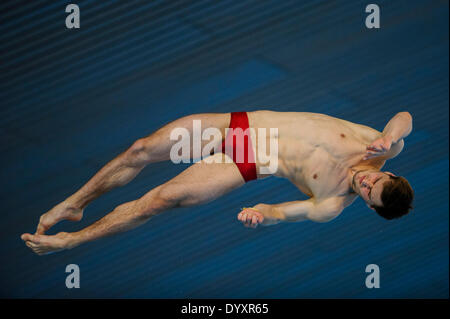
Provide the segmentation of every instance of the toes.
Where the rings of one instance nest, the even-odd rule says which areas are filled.
[[[41,247],[34,243],[29,241],[27,241],[26,244],[33,252],[39,255],[42,255],[43,253],[42,247]]]
[[[36,244],[33,243],[29,241],[28,240],[25,244],[30,248],[32,248],[32,249],[36,248]]]
[[[44,218],[46,217],[41,216],[41,217],[38,224],[36,231],[37,234],[44,234],[51,226],[51,224]]]
[[[28,233],[23,234],[21,235],[21,239],[24,241],[31,241],[33,237],[34,236]]]
[[[39,221],[38,227],[36,229],[36,234],[40,234],[43,235],[50,227],[50,226],[47,222],[46,223],[42,217],[41,218]]]
[[[37,226],[36,233],[37,234],[45,234],[46,230],[48,230],[49,227],[45,227],[44,225],[40,224]]]
[[[31,242],[35,244],[39,244],[40,242],[40,237],[37,235],[32,235],[28,233],[21,235],[21,239],[24,241]]]

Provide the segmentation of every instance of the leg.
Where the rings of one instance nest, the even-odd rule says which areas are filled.
[[[160,161],[169,160],[170,149],[176,141],[170,141],[170,134],[173,129],[181,127],[187,129],[192,133],[194,120],[201,120],[202,130],[210,127],[214,127],[224,131],[229,124],[230,117],[230,113],[211,113],[209,114],[197,114],[183,117],[166,125],[147,137],[138,140],[127,150],[114,159],[106,165],[95,175],[79,190],[74,194],[41,216],[36,233],[43,234],[53,225],[62,220],[79,221],[82,217],[84,208],[92,201],[108,191],[118,186],[123,186],[133,179],[147,164]]]
[[[205,114],[196,114],[183,117],[164,126],[152,134],[135,142],[130,149],[134,152],[136,164],[144,164],[170,160],[170,151],[172,147],[177,141],[170,141],[170,133],[176,128],[184,128],[188,130],[191,136],[193,135],[193,124],[194,120],[200,120],[202,130],[209,128],[217,128],[222,132],[222,136],[225,137],[225,129],[229,126],[231,117],[230,113],[209,113]],[[202,141],[202,147],[209,142],[207,141]],[[192,144],[191,146],[191,159],[192,157]]]
[[[137,203],[147,215],[152,216],[170,208],[179,207],[187,207],[204,204],[213,200],[245,184],[244,180],[235,163],[206,163],[202,161],[191,166],[169,181],[159,186],[155,192],[151,191],[139,199]],[[219,153],[212,156],[212,159],[217,158],[222,158],[223,154]],[[155,199],[158,204],[154,206]]]
[[[203,161],[193,165],[168,182],[155,188],[139,199],[119,206],[110,213],[95,223],[78,232],[70,234],[62,233],[52,236],[23,234],[22,238],[32,250],[39,254],[45,254],[63,249],[72,248],[86,242],[132,229],[146,222],[153,216],[175,207],[185,207],[202,204],[213,200],[236,188],[241,186],[245,183],[235,163],[214,163],[208,164]],[[212,157],[222,157],[223,153],[218,153]]]

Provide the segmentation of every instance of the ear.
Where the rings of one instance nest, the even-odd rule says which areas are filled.
[[[387,174],[393,177],[396,177],[396,175],[390,172],[384,172]]]

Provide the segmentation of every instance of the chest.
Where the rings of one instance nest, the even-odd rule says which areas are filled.
[[[349,189],[348,178],[348,172],[353,162],[351,158],[341,158],[331,155],[325,150],[319,148],[310,152],[310,155],[303,157],[301,161],[289,161],[282,163],[286,172],[285,176],[304,193],[311,197],[325,197],[341,195],[347,193]]]

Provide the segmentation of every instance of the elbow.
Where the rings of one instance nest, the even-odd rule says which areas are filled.
[[[402,111],[404,112],[399,112],[398,115],[403,117],[406,118],[412,122],[412,115],[407,111]]]
[[[409,112],[405,111],[400,113],[403,118],[406,119],[407,123],[407,128],[405,133],[403,137],[403,138],[409,135],[411,132],[413,128],[413,121],[412,116]]]

